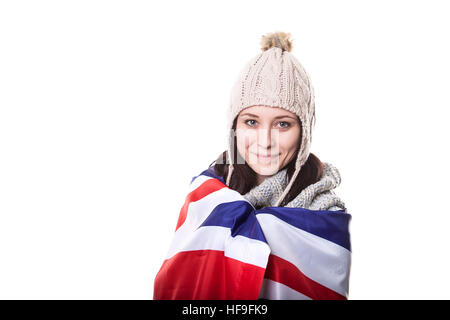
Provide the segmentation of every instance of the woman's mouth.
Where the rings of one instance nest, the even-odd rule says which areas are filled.
[[[256,154],[257,157],[259,161],[265,162],[269,162],[275,160],[279,155],[280,154],[272,155],[266,155]]]

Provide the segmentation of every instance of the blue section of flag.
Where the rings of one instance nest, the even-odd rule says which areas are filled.
[[[262,241],[267,243],[261,228],[256,218],[255,211],[252,205],[246,201],[233,201],[231,202],[223,203],[216,206],[206,220],[198,227],[211,226],[219,226],[226,227],[231,229],[231,235],[234,237],[238,235],[247,237],[253,239]]]
[[[255,214],[270,214],[297,228],[333,242],[351,251],[349,228],[349,223],[352,216],[342,211],[329,211],[311,210],[303,208],[275,207],[266,207],[255,211]]]

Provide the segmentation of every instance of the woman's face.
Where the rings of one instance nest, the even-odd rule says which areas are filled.
[[[275,174],[292,160],[297,154],[301,130],[300,123],[297,116],[293,113],[277,107],[257,106],[252,106],[241,111],[238,116],[236,126],[236,131],[237,149],[241,156],[247,163],[257,174],[257,183],[259,184],[266,178]]]

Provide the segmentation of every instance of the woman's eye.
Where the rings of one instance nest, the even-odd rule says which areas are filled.
[[[255,120],[246,120],[245,123],[248,124],[249,124],[250,121],[252,121],[257,122]],[[253,126],[251,123],[250,126]]]
[[[283,128],[287,128],[291,125],[287,122],[281,121],[283,122],[279,122],[279,124],[285,124],[285,125],[281,127]]]

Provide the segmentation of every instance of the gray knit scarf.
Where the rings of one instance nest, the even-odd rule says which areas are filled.
[[[322,176],[318,182],[310,185],[300,192],[298,196],[288,203],[285,207],[289,207],[304,208],[312,210],[337,210],[346,209],[344,202],[337,196],[332,189],[336,188],[341,183],[341,178],[338,169],[329,163],[324,162],[324,170]],[[260,185],[256,186],[243,196],[243,197],[257,209],[270,206],[274,206],[288,184],[287,177],[287,167],[274,175],[264,180]]]

